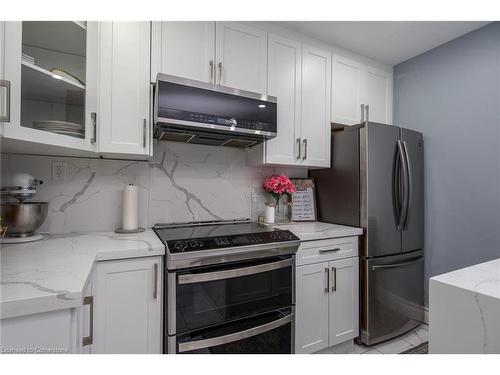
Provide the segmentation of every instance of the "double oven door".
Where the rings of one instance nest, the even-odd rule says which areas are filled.
[[[293,349],[294,307],[294,257],[289,255],[263,259],[168,272],[166,294],[167,305],[166,312],[165,346],[167,353],[291,353]]]

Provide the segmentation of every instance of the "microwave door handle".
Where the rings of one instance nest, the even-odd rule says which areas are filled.
[[[276,270],[282,268],[293,266],[293,258],[280,261],[253,266],[233,269],[227,270],[203,273],[195,274],[184,274],[178,276],[178,284],[189,284],[221,280],[244,276]]]
[[[201,349],[213,347],[226,344],[248,338],[267,332],[289,323],[293,321],[293,313],[286,316],[262,325],[238,332],[222,336],[217,337],[178,344],[179,353]]]

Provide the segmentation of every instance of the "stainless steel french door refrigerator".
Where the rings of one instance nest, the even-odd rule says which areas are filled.
[[[421,133],[404,128],[370,122],[331,131],[331,169],[310,170],[310,177],[315,177],[319,220],[334,223],[362,227],[364,232],[360,247],[360,340],[368,346],[390,339],[412,329],[423,321],[424,287],[424,229],[423,138]]]

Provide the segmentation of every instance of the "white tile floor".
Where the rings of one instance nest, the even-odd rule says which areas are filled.
[[[399,337],[377,345],[371,346],[358,345],[352,342],[352,341],[319,351],[318,354],[397,354],[416,346],[424,342],[428,341],[428,325],[423,324],[413,330]]]

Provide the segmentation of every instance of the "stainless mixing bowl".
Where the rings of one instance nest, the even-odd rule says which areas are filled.
[[[39,228],[46,218],[48,211],[48,202],[25,202],[21,203],[1,203],[1,208],[0,213],[2,226],[7,227],[6,236],[15,237],[23,237],[31,235]]]

